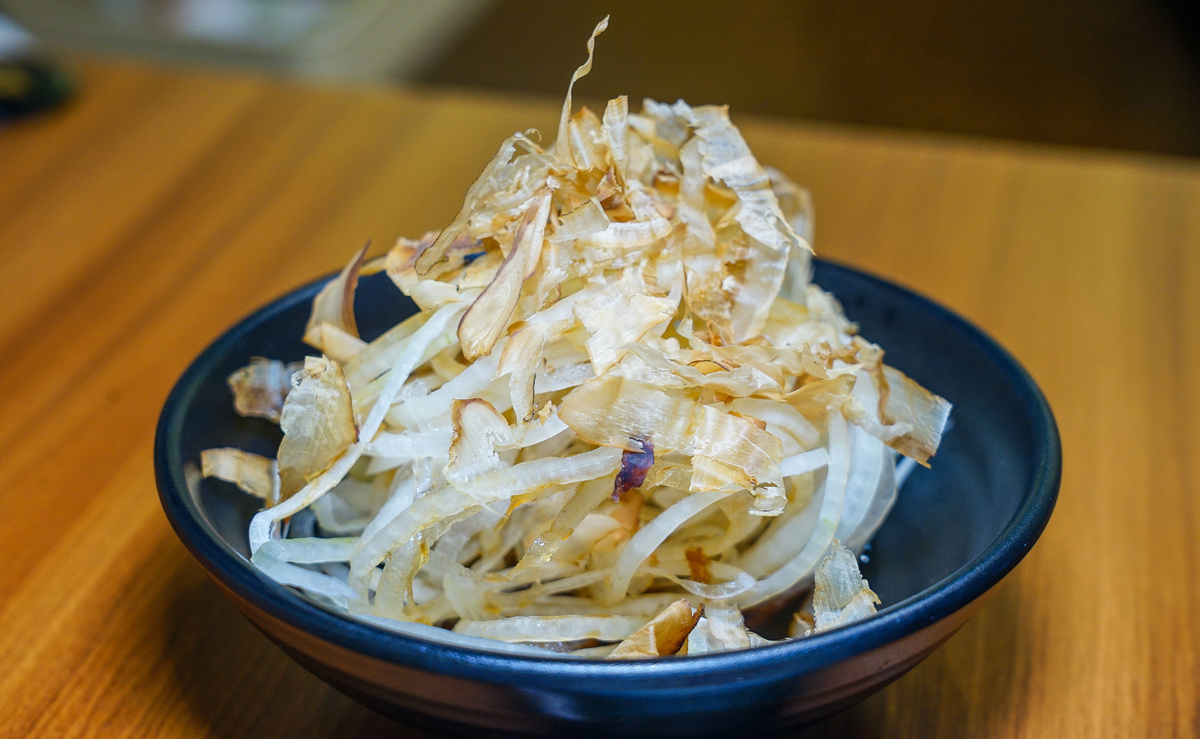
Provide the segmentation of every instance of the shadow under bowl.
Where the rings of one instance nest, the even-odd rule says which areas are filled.
[[[312,299],[327,278],[307,285],[258,310],[221,336],[192,363],[171,392],[160,417],[155,446],[156,477],[162,505],[178,536],[222,590],[253,624],[311,672],[362,703],[411,724],[449,732],[686,736],[744,730],[778,730],[815,720],[860,700],[905,673],[947,639],[977,610],[988,593],[1025,556],[1044,528],[1054,507],[1061,475],[1061,450],[1053,415],[1035,383],[1007,352],[967,321],[911,291],[853,269],[816,260],[815,282],[835,294],[866,337],[886,348],[888,362],[953,403],[952,422],[931,469],[917,468],[904,486],[892,512],[874,538],[864,573],[886,606],[874,617],[817,636],[742,652],[630,662],[601,662],[516,656],[458,647],[388,631],[331,611],[260,574],[248,561],[247,528],[258,502],[223,483],[204,481],[190,490],[184,472],[206,448],[231,446],[273,457],[281,434],[273,423],[236,416],[225,378],[254,355],[294,361],[312,352],[300,340]],[[377,336],[415,308],[381,275],[362,280],[355,307],[363,337]]]

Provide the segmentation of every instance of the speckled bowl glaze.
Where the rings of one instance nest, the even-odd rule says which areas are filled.
[[[909,670],[958,630],[1035,543],[1051,515],[1061,477],[1061,450],[1053,415],[1034,382],[1006,351],[961,317],[901,287],[843,266],[816,261],[815,282],[836,294],[865,337],[886,347],[888,361],[954,404],[953,423],[930,469],[918,469],[907,482],[892,513],[874,539],[864,574],[885,605],[875,617],[813,637],[747,651],[710,656],[613,663],[513,656],[461,648],[390,632],[330,611],[259,574],[247,561],[247,526],[257,502],[224,484],[204,482],[191,492],[185,481],[185,464],[196,464],[203,448],[233,446],[273,456],[280,436],[276,425],[235,415],[224,377],[256,355],[294,361],[307,353],[300,339],[312,298],[324,280],[302,287],[250,315],[209,346],[183,374],[164,405],[156,435],[155,466],[162,505],[178,536],[231,601],[267,636],[310,671],[358,701],[410,724],[450,733],[690,736],[728,732],[780,730],[823,717],[866,697]],[[363,280],[357,298],[358,325],[369,339],[414,309],[382,275]]]

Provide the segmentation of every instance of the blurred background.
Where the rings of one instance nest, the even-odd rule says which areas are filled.
[[[571,72],[584,58],[584,41],[598,18],[611,13],[612,25],[599,43],[597,67],[578,90],[584,99],[601,100],[618,94],[730,104],[735,115],[753,114],[996,137],[1026,141],[1200,156],[1200,3],[1171,0],[1015,0],[926,0],[916,3],[743,0],[612,0],[600,4],[545,0],[0,0],[0,58],[40,55],[67,61],[82,55],[103,55],[173,64],[236,67],[339,84],[387,84],[453,86],[562,96]]]

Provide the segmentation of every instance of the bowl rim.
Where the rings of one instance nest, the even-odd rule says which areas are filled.
[[[259,611],[322,640],[378,660],[450,676],[504,683],[518,677],[530,686],[559,684],[562,679],[606,678],[612,692],[624,692],[633,687],[663,686],[661,680],[670,679],[675,687],[725,680],[734,676],[744,682],[747,668],[753,668],[759,681],[807,673],[906,637],[959,611],[991,590],[1023,559],[1047,525],[1057,498],[1062,469],[1061,444],[1055,419],[1042,392],[1025,369],[992,338],[964,318],[925,296],[865,271],[825,259],[813,259],[820,270],[866,280],[875,290],[922,305],[961,333],[993,361],[1012,384],[1028,414],[1035,443],[1032,484],[1004,529],[975,557],[938,582],[866,619],[815,636],[746,650],[698,656],[627,661],[582,660],[500,653],[441,643],[385,629],[323,607],[260,574],[242,555],[229,547],[208,524],[188,494],[178,440],[192,396],[228,347],[256,325],[311,299],[331,275],[325,275],[282,296],[249,314],[209,344],[182,374],[165,401],[156,429],[154,461],[160,503],[178,537],[209,574]],[[621,677],[619,688],[611,682]]]

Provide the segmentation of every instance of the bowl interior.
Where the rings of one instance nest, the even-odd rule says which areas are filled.
[[[1031,509],[1029,497],[1048,474],[1057,481],[1058,449],[1052,418],[1033,382],[1006,353],[974,328],[939,306],[901,288],[857,271],[817,260],[814,281],[837,296],[866,338],[885,347],[887,361],[954,404],[951,423],[930,469],[917,468],[902,489],[894,509],[873,540],[863,571],[887,609],[896,607],[956,574],[986,551],[1017,518],[1022,506],[1035,520],[1025,522],[1030,546],[1048,519],[1057,485],[1041,486],[1041,499]],[[169,473],[179,480],[182,465],[197,462],[202,449],[231,446],[273,457],[280,437],[278,426],[263,420],[237,417],[224,378],[254,356],[296,361],[312,351],[299,338],[321,280],[289,294],[243,321],[206,350],[180,382],[164,414]],[[227,484],[205,480],[191,492],[177,484],[185,504],[211,534],[231,550],[248,557],[247,524],[257,509],[256,501]],[[358,324],[365,339],[373,338],[416,309],[382,274],[363,279],[357,297]],[[1018,554],[998,564],[995,581],[1015,565]]]

